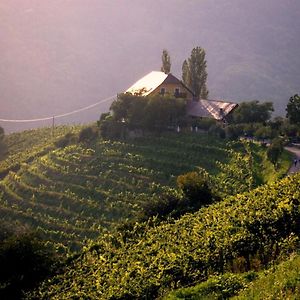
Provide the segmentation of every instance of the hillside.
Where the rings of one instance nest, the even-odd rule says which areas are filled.
[[[35,229],[43,238],[54,243],[58,252],[78,251],[87,238],[92,239],[96,237],[102,232],[129,219],[133,221],[138,219],[143,212],[146,203],[159,197],[166,188],[175,187],[177,176],[200,167],[204,168],[218,181],[219,177],[228,182],[227,186],[218,185],[221,194],[232,193],[249,189],[268,180],[269,174],[273,174],[271,179],[282,176],[288,167],[283,159],[282,168],[275,171],[271,163],[266,160],[266,149],[254,144],[250,147],[238,142],[229,142],[204,134],[181,134],[167,133],[159,137],[150,137],[124,141],[108,141],[100,139],[88,144],[78,142],[61,149],[54,144],[70,130],[76,135],[82,127],[57,127],[52,138],[51,129],[42,129],[13,134],[6,137],[10,154],[0,164],[0,214],[3,221]]]
[[[0,208],[2,220],[11,223],[19,223],[36,229],[38,233],[47,240],[55,242],[58,251],[70,251],[79,250],[85,238],[96,238],[104,228],[111,228],[114,224],[130,218],[134,218],[141,209],[141,203],[161,192],[164,186],[174,186],[177,175],[192,170],[199,166],[209,169],[212,173],[216,172],[215,159],[226,162],[229,157],[225,141],[216,141],[206,136],[198,138],[191,136],[183,136],[177,137],[170,134],[165,137],[144,139],[126,142],[118,142],[99,140],[91,145],[79,144],[70,145],[64,148],[56,148],[53,142],[66,132],[64,127],[56,130],[57,137],[52,138],[50,129],[29,131],[17,134],[10,135],[6,138],[10,153],[6,159],[0,162],[0,173],[2,177],[0,184],[1,192],[0,196],[1,202]]]
[[[49,282],[45,282],[36,295],[41,299],[66,299],[82,297],[92,299],[154,299],[162,296],[175,288],[207,280],[210,275],[226,272],[240,272],[263,269],[280,257],[284,258],[289,253],[298,249],[299,227],[299,193],[300,173],[291,177],[287,177],[278,182],[258,188],[250,192],[230,197],[221,202],[202,209],[193,214],[187,214],[177,221],[166,222],[156,226],[150,223],[137,224],[130,230],[102,236],[85,249],[81,256],[68,267],[65,273],[58,276]],[[291,283],[286,282],[291,288],[297,284],[297,278],[292,273],[292,267],[290,271]],[[278,299],[284,299],[283,292]],[[242,283],[235,293],[243,287]],[[284,283],[277,292],[284,288]],[[252,281],[258,277],[254,274]],[[236,280],[230,282],[235,285]],[[251,280],[250,274],[247,281]],[[275,278],[281,275],[277,273]]]
[[[231,299],[236,300],[259,299],[299,299],[300,294],[299,285],[299,276],[300,258],[299,254],[292,254],[292,255],[279,264],[268,268],[269,269],[257,272],[252,271],[240,274],[226,273],[224,275],[212,276],[206,281],[192,287],[178,289],[172,292],[165,297],[164,300],[172,300],[189,299],[194,300],[217,299]]]
[[[233,101],[252,100],[273,101],[277,114],[285,114],[285,108],[289,97],[299,92],[300,70],[298,50],[300,46],[299,31],[300,24],[299,15],[300,5],[298,0],[230,0],[203,0],[199,1],[165,0],[157,0],[153,3],[146,0],[102,0],[90,0],[88,6],[84,0],[65,1],[9,0],[2,0],[0,4],[1,51],[0,62],[1,118],[10,119],[28,119],[55,115],[71,111],[124,91],[137,80],[152,70],[159,70],[161,66],[161,51],[165,48],[170,51],[172,63],[172,73],[180,78],[182,62],[190,55],[190,51],[197,45],[206,49],[208,70],[208,86],[211,98],[227,99]],[[84,122],[97,120],[101,112],[108,110],[110,103],[104,103],[98,107],[89,111],[58,120],[60,122]],[[15,124],[0,122],[7,132],[27,128],[52,125],[48,123]]]

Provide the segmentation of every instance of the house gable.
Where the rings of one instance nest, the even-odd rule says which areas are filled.
[[[189,99],[193,99],[193,94],[191,90],[190,90],[178,79],[174,75],[156,71],[153,71],[148,74],[139,80],[134,84],[126,91],[127,93],[136,94],[143,96],[158,94],[164,94],[172,96],[181,97]]]

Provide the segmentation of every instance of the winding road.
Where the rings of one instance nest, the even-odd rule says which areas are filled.
[[[297,159],[297,162],[295,166],[294,162],[293,162],[288,172],[288,174],[297,173],[295,172],[300,172],[300,148],[295,147],[291,146],[287,146],[289,147],[285,147],[286,150],[294,154],[294,159]]]

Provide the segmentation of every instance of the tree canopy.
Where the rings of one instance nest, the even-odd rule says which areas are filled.
[[[170,56],[168,52],[168,50],[164,49],[162,55],[162,64],[161,71],[165,73],[165,74],[169,74],[171,69],[171,61]]]
[[[178,126],[185,117],[185,103],[183,99],[157,95],[144,97],[130,94],[119,94],[117,100],[113,102],[110,109],[112,114],[101,118],[98,123],[100,127],[102,136],[105,137],[121,137],[123,134],[125,129],[133,130],[138,129],[153,132],[159,132],[166,129],[169,126]]]
[[[290,123],[295,124],[300,124],[300,96],[297,94],[291,97],[290,97],[289,101],[287,105],[286,112],[287,110],[287,117],[290,121]]]
[[[235,109],[231,115],[232,121],[235,123],[263,123],[268,121],[271,117],[272,112],[274,111],[272,102],[266,102],[260,103],[259,101],[255,100],[254,101],[244,102],[240,103],[237,109]]]
[[[206,72],[207,63],[205,59],[205,51],[202,47],[197,47],[193,49],[189,58],[183,62],[182,69],[182,79],[183,83],[191,89],[197,98],[207,99],[209,91],[208,91],[206,83],[207,79],[207,70]]]

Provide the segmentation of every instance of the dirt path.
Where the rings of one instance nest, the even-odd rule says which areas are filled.
[[[292,164],[288,172],[288,174],[299,172],[300,172],[300,149],[296,147],[292,147],[288,146],[290,147],[285,147],[286,150],[294,154],[294,157],[292,162],[291,162]],[[297,159],[297,162],[295,166],[294,159]]]

